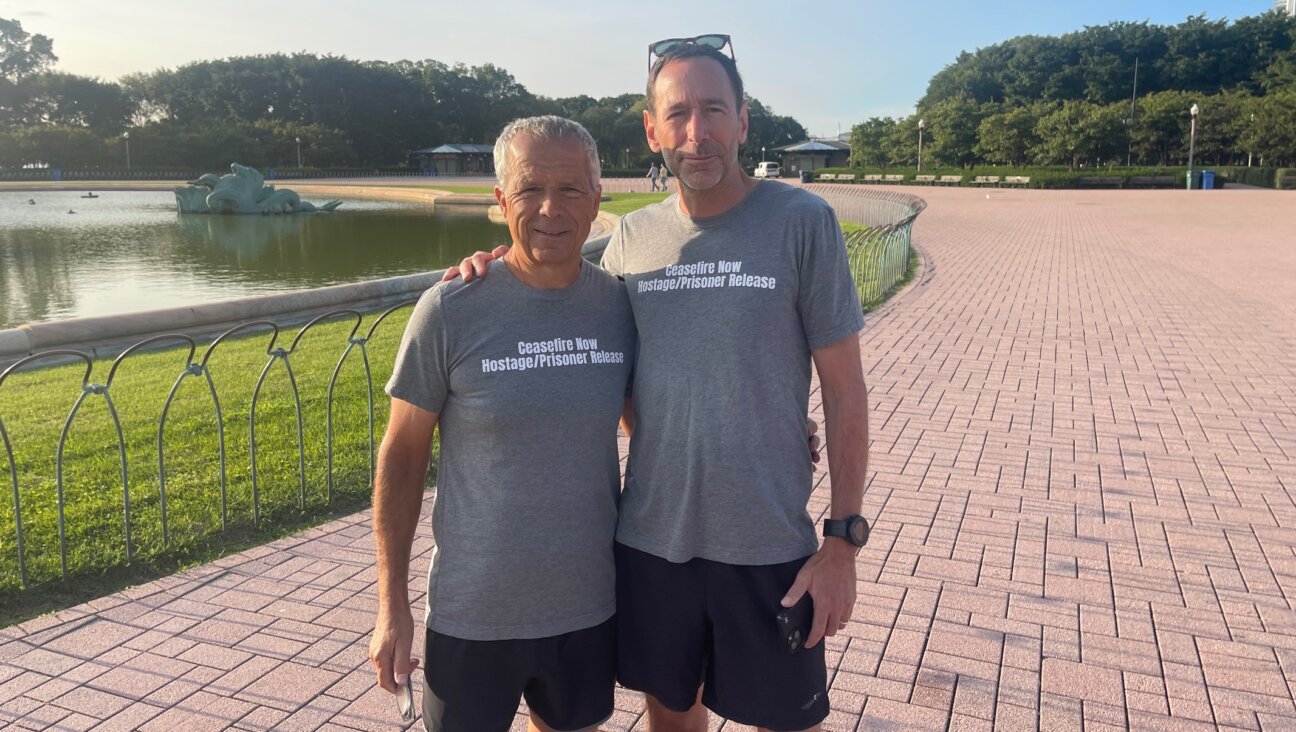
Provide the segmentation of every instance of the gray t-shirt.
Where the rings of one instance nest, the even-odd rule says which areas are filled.
[[[546,637],[590,627],[611,618],[615,604],[613,545],[620,481],[616,431],[632,370],[636,336],[624,286],[614,277],[585,262],[576,283],[556,291],[523,285],[500,259],[492,264],[488,276],[465,285],[461,280],[433,287],[420,298],[405,332],[387,394],[439,415],[440,455],[432,518],[435,546],[429,572],[426,623],[439,633],[472,641]]]
[[[697,557],[733,564],[760,565],[790,561],[815,552],[818,537],[806,508],[812,485],[812,468],[808,458],[806,421],[811,373],[811,349],[834,343],[862,329],[864,321],[838,221],[828,203],[804,190],[764,180],[731,210],[714,217],[694,220],[681,212],[677,195],[623,217],[602,259],[606,270],[624,276],[640,338],[632,391],[636,413],[617,535],[618,542],[678,563]]]

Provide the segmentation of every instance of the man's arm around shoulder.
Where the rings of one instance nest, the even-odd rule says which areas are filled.
[[[408,577],[411,549],[418,522],[431,450],[431,442],[438,415],[393,397],[390,420],[378,455],[374,491],[374,528],[376,547],[378,605],[376,622],[370,645],[370,659],[376,673],[378,686],[394,694],[399,684],[407,682],[409,673],[419,666],[419,660],[411,657],[414,629],[408,590]]]
[[[820,381],[825,422],[831,491],[830,518],[839,520],[860,513],[868,459],[868,396],[862,368],[858,332],[811,352]],[[822,637],[835,635],[850,619],[856,596],[856,548],[844,539],[826,538],[821,547],[802,568],[782,604],[791,608],[807,590],[814,600],[814,621],[805,645],[814,646]]]

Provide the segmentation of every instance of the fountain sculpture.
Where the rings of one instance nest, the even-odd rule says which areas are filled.
[[[254,169],[235,163],[231,167],[232,173],[221,176],[206,174],[184,187],[176,187],[175,192],[179,213],[275,214],[332,211],[340,205],[341,201],[333,200],[319,206],[303,201],[296,192],[289,190],[275,190],[274,185],[265,185],[264,175]]]

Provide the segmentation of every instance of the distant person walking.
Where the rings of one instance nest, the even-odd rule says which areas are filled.
[[[659,187],[661,191],[668,191],[668,178],[669,170],[664,163],[660,166],[659,175]],[[653,189],[657,191],[657,188]]]
[[[651,185],[651,191],[655,192],[659,190],[658,181],[659,171],[659,167],[654,161],[648,172],[647,177],[650,181]],[[662,176],[662,181],[664,185],[664,176]]]

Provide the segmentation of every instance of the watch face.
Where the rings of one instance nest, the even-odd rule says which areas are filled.
[[[850,538],[851,542],[857,546],[864,546],[868,539],[868,525],[865,519],[861,517],[857,517],[854,521],[850,522],[849,529]]]

